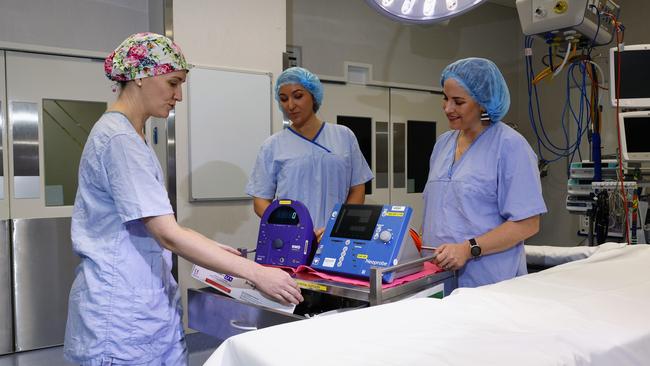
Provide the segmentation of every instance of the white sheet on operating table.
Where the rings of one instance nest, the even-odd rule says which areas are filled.
[[[313,366],[376,365],[650,365],[650,245],[625,246],[611,245],[605,250],[598,250],[589,258],[493,285],[474,289],[460,289],[444,299],[416,299],[281,325],[239,335],[228,339],[218,348],[205,365],[308,365]]]

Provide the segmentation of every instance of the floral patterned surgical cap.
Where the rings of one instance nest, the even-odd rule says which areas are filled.
[[[153,76],[165,74],[179,70],[189,70],[191,67],[186,61],[181,49],[172,41],[166,37],[158,34],[147,32],[131,35],[126,39],[105,59],[104,66],[106,75],[110,80],[117,81],[126,81]]]

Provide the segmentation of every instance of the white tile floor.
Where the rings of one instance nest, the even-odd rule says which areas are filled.
[[[75,366],[64,360],[63,355],[62,346],[45,349],[23,352],[0,356],[0,366]],[[189,353],[189,366],[200,366],[205,362],[221,342],[214,338],[198,333],[187,335],[187,341]]]

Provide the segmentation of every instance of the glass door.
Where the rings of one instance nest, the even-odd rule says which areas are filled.
[[[391,203],[411,206],[414,210],[411,225],[418,230],[421,229],[424,210],[423,192],[428,176],[430,158],[437,136],[449,129],[446,117],[442,108],[442,94],[425,91],[390,88],[390,116],[392,135],[392,166]]]
[[[389,115],[388,111],[389,99],[389,93],[387,88],[348,84],[342,84],[324,83],[324,103],[318,113],[321,119],[327,122],[345,125],[351,129],[356,135],[362,152],[376,178],[366,185],[366,204],[384,204],[390,202],[389,181]]]

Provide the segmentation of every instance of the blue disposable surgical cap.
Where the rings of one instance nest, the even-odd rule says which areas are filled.
[[[283,71],[278,78],[275,87],[275,98],[279,105],[281,110],[282,110],[279,99],[279,91],[282,86],[288,84],[298,84],[303,86],[313,96],[314,104],[314,110],[316,113],[322,104],[323,96],[323,88],[319,78],[309,71],[300,67],[292,67]]]
[[[501,73],[498,68],[492,61],[481,58],[465,58],[457,61],[447,66],[443,71],[441,77],[441,85],[444,86],[444,82],[448,79],[451,78],[457,81],[481,107],[483,107],[493,123],[501,121],[509,109],[510,103],[510,97],[507,85]]]

